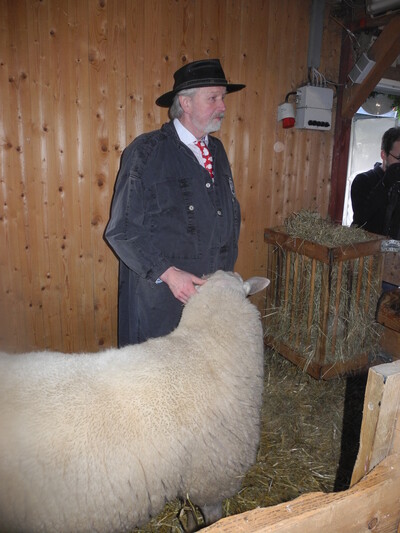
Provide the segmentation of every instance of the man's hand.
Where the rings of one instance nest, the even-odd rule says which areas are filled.
[[[195,285],[202,285],[207,281],[192,274],[174,267],[169,267],[160,277],[161,280],[166,283],[173,294],[178,300],[185,304],[186,304],[188,300],[196,291]]]

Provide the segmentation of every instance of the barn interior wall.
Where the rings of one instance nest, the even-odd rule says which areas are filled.
[[[227,113],[220,133],[230,160],[242,211],[242,225],[236,269],[244,277],[266,273],[266,247],[263,228],[281,224],[288,215],[301,209],[313,209],[325,216],[328,212],[334,126],[331,131],[284,129],[277,119],[277,108],[287,93],[308,82],[307,57],[311,0],[55,0],[0,0],[0,305],[0,349],[15,352],[43,349],[66,351],[95,351],[116,344],[118,262],[103,237],[122,149],[139,134],[157,128],[168,119],[166,110],[154,106],[155,98],[172,88],[172,73],[183,64],[196,59],[220,57],[228,81],[247,84],[245,90],[227,97]],[[341,28],[330,16],[326,5],[319,71],[329,80],[337,81],[340,56]]]

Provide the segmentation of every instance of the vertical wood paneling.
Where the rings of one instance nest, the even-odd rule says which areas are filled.
[[[72,207],[71,168],[73,163],[71,159],[75,141],[69,133],[71,129],[71,120],[74,115],[69,105],[68,91],[69,87],[69,73],[73,57],[72,50],[65,45],[68,41],[68,27],[67,12],[62,1],[49,1],[49,53],[53,84],[54,142],[53,163],[54,179],[52,185],[53,200],[55,208],[51,211],[52,217],[52,224],[55,229],[54,242],[57,252],[58,282],[57,287],[60,309],[60,317],[55,317],[61,331],[61,348],[66,351],[72,351],[73,335],[72,331],[73,325],[72,317],[74,296],[71,287],[72,276],[74,272],[72,256],[76,240],[75,230],[72,226]]]
[[[90,136],[90,98],[87,90],[89,86],[88,29],[88,7],[86,3],[73,1],[69,3],[68,16],[68,49],[70,54],[67,96],[71,112],[71,131],[76,132],[70,139],[77,146],[70,155],[69,159],[71,167],[70,172],[71,199],[72,215],[71,220],[73,240],[71,238],[72,247],[70,280],[75,280],[76,288],[70,310],[70,318],[73,322],[73,329],[80,340],[79,349],[84,350],[96,350],[94,333],[95,329],[94,303],[93,262],[91,227],[91,174],[90,147],[88,143]],[[88,317],[84,321],[81,317]]]
[[[40,166],[40,160],[36,145],[34,141],[35,136],[34,125],[32,119],[33,115],[32,82],[29,74],[31,70],[31,48],[28,44],[31,42],[30,13],[26,11],[26,31],[24,37],[24,42],[20,44],[24,49],[25,54],[23,70],[26,81],[26,87],[24,111],[21,117],[23,121],[25,133],[23,142],[26,180],[26,194],[27,198],[26,209],[26,219],[27,235],[26,249],[29,255],[29,264],[27,272],[28,276],[26,293],[24,289],[23,301],[28,323],[25,328],[33,345],[37,345],[38,339],[42,339],[45,335],[45,331],[40,295],[40,279],[37,273],[37,268],[42,256],[42,235],[40,229],[40,222],[41,198],[37,195],[41,188],[40,179],[40,173],[36,171]]]
[[[227,113],[219,135],[228,152],[244,217],[236,269],[245,277],[266,272],[266,248],[263,238],[263,228],[280,224],[292,211],[313,207],[326,216],[329,200],[332,133],[283,129],[276,120],[277,108],[287,93],[306,83],[310,0],[69,0],[0,0],[0,288],[0,348],[14,351],[47,348],[69,351],[93,351],[116,344],[117,260],[102,239],[122,149],[139,134],[157,128],[168,119],[166,110],[155,107],[155,99],[173,86],[173,72],[188,61],[208,57],[220,57],[229,81],[246,83],[246,90],[227,96]],[[340,28],[330,19],[327,7],[320,69],[328,79],[337,80],[340,51]]]
[[[33,343],[32,329],[28,327],[31,315],[28,303],[31,299],[29,251],[29,230],[28,226],[29,200],[27,193],[27,156],[24,138],[27,133],[24,121],[25,113],[29,114],[27,90],[27,82],[26,13],[24,6],[20,3],[12,13],[7,13],[7,23],[11,29],[7,33],[8,39],[6,43],[6,49],[10,52],[5,59],[8,69],[7,89],[5,93],[6,108],[4,118],[4,145],[6,200],[4,207],[4,220],[7,230],[8,245],[5,253],[10,262],[8,285],[8,303],[10,307],[5,309],[5,334],[9,334],[13,342],[18,343],[18,335],[21,330],[27,333],[27,343]],[[16,311],[12,316],[8,313],[11,309]],[[9,330],[10,325],[13,329]]]
[[[144,21],[145,3],[139,0],[134,0],[127,3],[126,12],[126,64],[127,62],[126,73],[126,144],[132,141],[139,133],[144,132],[144,95],[143,90],[145,66],[145,44],[143,27]]]
[[[6,129],[8,121],[9,104],[8,101],[8,86],[9,70],[6,58],[6,51],[8,47],[8,15],[6,5],[6,0],[0,0],[0,8],[3,14],[0,18],[0,131],[0,292],[2,305],[0,307],[0,342],[5,342],[5,333],[7,330],[10,339],[13,331],[12,322],[16,315],[12,316],[6,311],[11,308],[12,295],[10,295],[11,289],[11,265],[9,257],[10,253],[9,248],[10,243],[9,234],[8,211],[8,189],[5,177],[8,170],[8,156],[10,140],[7,137]]]
[[[0,73],[0,130],[1,140],[0,147],[1,151],[0,164],[1,175],[0,180],[0,239],[0,281],[2,304],[0,308],[0,340],[4,342],[7,333],[10,344],[14,342],[15,324],[18,316],[17,309],[14,315],[6,311],[16,307],[15,298],[13,292],[12,271],[14,267],[11,261],[11,230],[10,226],[11,222],[9,208],[10,185],[6,179],[11,167],[12,140],[10,136],[10,99],[9,95],[10,75],[10,57],[11,53],[9,44],[10,36],[7,29],[10,23],[7,8],[7,0],[1,0],[0,7],[3,15],[0,19],[0,60],[1,64]]]
[[[91,117],[91,144],[90,149],[92,165],[92,174],[91,178],[93,190],[91,208],[92,245],[93,253],[93,275],[95,291],[94,308],[94,320],[96,344],[101,347],[110,344],[110,332],[116,332],[111,312],[115,299],[117,273],[115,261],[105,246],[103,239],[104,229],[108,219],[110,199],[122,145],[125,143],[125,126],[117,133],[122,111],[125,110],[123,94],[125,93],[125,2],[89,2],[89,60],[90,64],[89,75]]]
[[[45,347],[57,345],[51,337],[60,333],[60,327],[56,324],[57,331],[52,332],[50,325],[50,316],[60,316],[58,305],[58,298],[48,292],[53,273],[50,267],[50,243],[48,223],[47,136],[49,132],[51,113],[46,110],[50,96],[50,85],[48,77],[46,82],[44,67],[47,56],[44,44],[48,39],[43,39],[45,31],[48,36],[47,12],[47,5],[37,2],[27,3],[29,66],[29,85],[31,104],[30,120],[31,124],[30,156],[30,182],[32,186],[30,197],[34,205],[31,215],[30,225],[33,237],[31,246],[33,270],[32,285],[33,289],[32,308],[35,319],[32,327],[35,335],[35,347]]]
[[[108,139],[108,170],[106,180],[103,185],[100,181],[96,184],[101,188],[101,206],[99,206],[102,218],[102,222],[100,230],[103,234],[105,226],[108,220],[111,197],[122,151],[126,144],[126,75],[128,66],[126,44],[126,10],[125,3],[117,2],[108,3],[108,45],[106,63],[108,67],[108,104],[107,115]],[[110,346],[110,339],[116,339],[117,333],[117,323],[115,319],[115,311],[118,275],[117,264],[113,255],[109,253],[108,249],[104,250],[104,240],[101,244],[101,256],[104,264],[103,277],[104,297],[103,327],[98,345]],[[111,57],[111,63],[107,59]]]
[[[65,127],[57,112],[59,108],[60,89],[57,68],[57,51],[54,44],[57,35],[53,12],[57,9],[57,2],[34,2],[37,7],[37,32],[36,37],[38,41],[41,69],[39,73],[31,72],[33,76],[39,74],[39,82],[38,100],[32,105],[38,105],[40,112],[40,121],[41,175],[43,187],[43,199],[42,203],[43,217],[43,238],[45,242],[46,269],[39,274],[43,280],[41,286],[43,297],[43,312],[47,336],[44,340],[46,347],[51,347],[55,349],[63,349],[64,330],[63,325],[65,318],[62,313],[61,292],[63,284],[60,255],[61,251],[60,239],[62,239],[62,230],[60,226],[60,219],[62,215],[60,204],[60,197],[62,191],[59,172],[58,141],[62,132],[56,131],[60,127]],[[40,216],[40,206],[37,214]]]

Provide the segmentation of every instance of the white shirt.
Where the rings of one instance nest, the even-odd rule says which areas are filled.
[[[201,152],[200,148],[194,144],[198,139],[186,128],[182,124],[176,117],[173,121],[174,126],[181,141],[193,152],[197,159],[200,164],[205,167],[203,158]],[[208,135],[205,135],[202,139],[208,147]]]

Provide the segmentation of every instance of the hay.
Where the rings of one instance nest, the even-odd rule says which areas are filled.
[[[297,213],[294,213],[284,221],[284,226],[287,232],[290,236],[307,240],[323,245],[331,247],[350,245],[354,243],[368,241],[374,238],[362,228],[342,226],[333,222],[329,218],[323,219],[319,213],[303,210]]]
[[[356,420],[361,420],[362,403],[365,381],[361,377],[361,386],[356,387],[350,400],[353,410],[349,417],[349,427],[356,434],[347,442],[347,453],[350,458],[348,468],[340,472],[342,427],[344,418],[344,409],[347,383],[345,379],[339,378],[328,382],[315,380],[278,354],[271,350],[267,350],[265,356],[265,382],[262,413],[261,441],[256,463],[244,477],[241,491],[233,497],[224,501],[224,516],[234,515],[260,506],[265,507],[291,500],[304,493],[321,491],[326,492],[345,488],[349,480],[358,447],[359,425]],[[144,533],[181,533],[185,530],[178,518],[182,505],[177,499],[165,506],[163,512],[144,527],[134,531]]]

